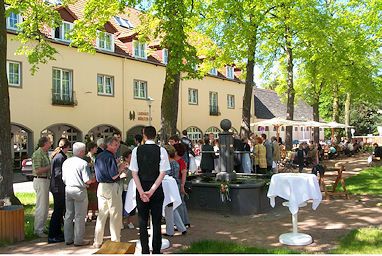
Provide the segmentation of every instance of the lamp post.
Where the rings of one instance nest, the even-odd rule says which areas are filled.
[[[154,100],[152,97],[148,96],[146,100],[147,100],[147,102],[149,109],[149,118],[148,116],[149,120],[149,126],[151,126],[151,109],[152,103]]]

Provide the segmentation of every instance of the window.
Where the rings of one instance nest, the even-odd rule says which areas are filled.
[[[137,41],[133,41],[133,51],[134,57],[140,58],[147,59],[146,50],[146,43],[144,43]]]
[[[146,81],[134,80],[134,98],[139,99],[147,99],[147,83]]]
[[[234,68],[231,66],[226,66],[226,77],[230,79],[234,79]]]
[[[196,104],[194,105],[198,104],[198,90],[196,89],[189,89],[188,92],[188,103],[191,104]]]
[[[165,64],[169,63],[168,62],[168,49],[162,49],[162,62]]]
[[[205,133],[206,134],[212,133],[214,134],[214,138],[218,139],[219,137],[219,133],[221,132],[220,129],[219,129],[216,127],[211,127],[207,129]]]
[[[15,86],[17,87],[21,86],[21,62],[7,61],[7,74],[8,82],[9,86]]]
[[[97,89],[98,95],[104,95],[113,96],[114,94],[114,78],[110,76],[97,74]]]
[[[74,103],[73,100],[73,92],[72,75],[72,71],[63,69],[55,68],[53,68],[53,104],[65,104],[69,105]]]
[[[118,24],[122,27],[129,28],[127,29],[133,28],[133,26],[130,22],[129,20],[116,16],[114,16],[114,18],[117,23]]]
[[[103,50],[114,52],[114,38],[112,34],[105,32],[98,31],[97,40],[97,48]]]
[[[211,75],[217,76],[217,69],[216,68],[212,68],[209,72],[210,76]]]
[[[210,109],[210,115],[214,115],[215,116],[219,115],[218,106],[218,93],[216,92],[211,92],[209,93]]]
[[[193,143],[197,143],[198,140],[202,139],[202,132],[199,128],[195,127],[190,127],[186,129],[187,131],[187,135]]]
[[[12,30],[18,30],[18,28],[17,24],[21,22],[22,19],[21,18],[20,14],[17,14],[13,12],[10,12],[10,13],[6,20],[6,28]]]
[[[294,130],[297,131],[298,131],[298,127],[294,127]]]
[[[70,40],[68,36],[68,31],[69,33],[71,29],[72,31],[73,25],[74,24],[67,22],[63,21],[61,25],[54,30],[54,35],[53,35],[55,39],[58,39],[64,41],[70,42]]]
[[[233,95],[229,95],[228,93],[227,98],[227,108],[232,109],[236,108],[235,107],[235,96]]]

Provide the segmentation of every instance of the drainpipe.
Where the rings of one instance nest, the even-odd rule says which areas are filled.
[[[124,138],[124,136],[126,141],[127,137],[126,139],[125,122],[125,71],[125,63],[126,59],[124,56],[122,63],[122,108],[123,106],[122,113],[122,134],[123,132],[122,138]]]

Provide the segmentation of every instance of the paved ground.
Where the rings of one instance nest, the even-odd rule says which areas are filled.
[[[289,246],[281,245],[278,241],[278,235],[291,231],[291,216],[287,208],[280,206],[264,214],[245,216],[229,216],[212,212],[190,211],[190,217],[192,225],[187,235],[183,236],[179,233],[170,239],[172,246],[163,253],[175,253],[180,248],[187,246],[192,242],[204,239],[213,239],[234,241],[251,246],[272,248]],[[337,245],[339,238],[347,233],[352,229],[363,227],[374,226],[382,227],[382,208],[376,205],[382,201],[382,195],[375,197],[357,196],[346,200],[339,198],[330,201],[324,200],[316,211],[311,210],[311,204],[299,210],[299,230],[312,236],[314,240],[313,244],[303,247],[289,247],[303,252],[316,253],[326,253]],[[23,242],[11,246],[0,248],[0,253],[22,253],[45,254],[90,254],[96,251],[89,246],[81,248],[59,244],[47,244],[46,239],[39,239],[31,241]],[[354,174],[366,166],[366,156],[342,160],[338,160],[335,162],[344,162],[347,170],[346,176]],[[122,241],[134,242],[138,237],[138,230],[122,230]],[[93,239],[95,222],[87,223],[86,239]],[[106,239],[110,239],[108,231],[106,231]],[[328,164],[334,164],[334,160]]]

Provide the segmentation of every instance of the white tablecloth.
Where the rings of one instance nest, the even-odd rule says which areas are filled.
[[[174,178],[167,175],[163,178],[162,184],[164,195],[164,201],[163,205],[162,214],[164,217],[164,212],[165,206],[171,203],[173,203],[173,208],[174,210],[182,203],[180,195],[178,186],[175,179]],[[124,207],[127,212],[131,212],[136,206],[136,186],[134,180],[132,179],[128,185],[128,189],[126,194],[126,198]]]
[[[289,209],[292,214],[297,214],[299,205],[309,200],[313,200],[312,207],[314,211],[318,206],[322,200],[322,196],[318,182],[317,178],[314,174],[298,173],[280,173],[272,176],[267,196],[270,198],[270,203],[273,208],[275,205],[275,197],[278,196],[283,198],[289,201]]]

